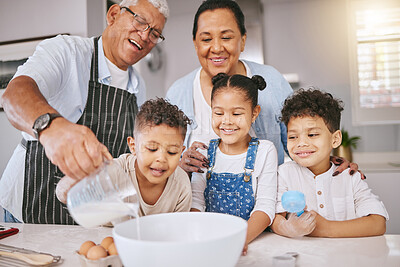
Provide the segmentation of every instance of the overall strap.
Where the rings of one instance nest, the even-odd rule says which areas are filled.
[[[211,139],[209,145],[208,152],[209,168],[208,168],[206,176],[208,180],[211,176],[211,173],[213,168],[215,164],[215,155],[219,144],[221,139]]]
[[[249,146],[247,151],[245,167],[244,168],[245,172],[244,173],[244,178],[245,182],[251,181],[250,180],[251,175],[254,170],[255,161],[258,148],[259,144],[259,139],[254,137],[253,136],[250,142],[249,141]]]

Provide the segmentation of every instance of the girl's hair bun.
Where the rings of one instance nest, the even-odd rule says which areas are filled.
[[[259,90],[261,91],[265,89],[266,87],[266,83],[263,77],[259,75],[256,75],[252,76],[251,80],[255,83],[258,89]]]
[[[229,76],[228,74],[224,73],[220,72],[222,73],[219,73],[212,78],[212,84],[214,85],[219,81]]]

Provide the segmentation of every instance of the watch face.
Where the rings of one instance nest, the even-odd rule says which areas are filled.
[[[50,115],[46,113],[38,117],[35,122],[33,127],[36,131],[40,132],[42,130],[46,128],[50,120]]]

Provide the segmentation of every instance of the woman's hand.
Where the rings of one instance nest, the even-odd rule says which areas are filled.
[[[333,156],[331,156],[330,159],[335,165],[339,165],[333,174],[333,176],[335,176],[343,172],[345,169],[350,168],[349,173],[351,175],[353,175],[356,171],[360,172],[362,181],[363,180],[367,178],[366,177],[359,169],[358,171],[358,164],[354,163],[352,163],[344,158]]]
[[[202,169],[203,168],[208,168],[209,166],[209,162],[207,158],[196,149],[203,149],[209,149],[208,148],[204,143],[195,141],[183,154],[181,159],[180,162],[179,166],[183,169],[189,174],[193,172],[205,173]]]

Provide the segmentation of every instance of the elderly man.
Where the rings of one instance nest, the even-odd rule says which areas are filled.
[[[146,95],[144,82],[132,66],[149,53],[153,47],[164,39],[162,32],[169,12],[166,0],[124,0],[119,4],[112,5],[107,13],[107,26],[100,38],[85,38],[74,36],[59,36],[41,42],[33,55],[17,72],[7,88],[2,98],[2,104],[9,120],[14,127],[22,131],[23,139],[16,149],[6,168],[0,181],[0,204],[5,210],[5,222],[21,221],[29,223],[70,224],[74,223],[65,206],[55,198],[55,185],[64,174],[77,179],[81,179],[90,173],[106,159],[111,159],[129,151],[125,141],[128,135],[133,132],[134,119],[139,105],[145,101]]]

